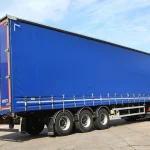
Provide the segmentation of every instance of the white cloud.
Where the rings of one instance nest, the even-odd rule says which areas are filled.
[[[82,34],[88,35],[108,41],[135,48],[137,49],[141,49],[145,51],[150,52],[149,46],[145,49],[146,48],[142,45],[147,45],[149,41],[150,29],[150,1],[148,0],[115,0],[117,1],[111,0],[104,0],[100,1],[93,1],[87,8],[83,7],[83,8],[79,7],[81,11],[80,13],[77,13],[81,24],[76,27],[73,27],[72,30]]]
[[[3,7],[6,2],[6,1],[10,1],[10,5],[9,3],[5,8],[6,9],[0,10],[0,16],[2,16],[6,14],[10,14],[15,16],[20,17],[31,20],[43,22],[44,21],[50,20],[54,21],[58,21],[62,19],[65,15],[69,6],[70,2],[70,0],[11,0],[13,1],[7,0],[0,0],[2,5],[1,4],[0,8]]]
[[[83,7],[89,7],[87,6],[93,3],[98,1],[96,0],[73,0],[72,5],[71,4],[72,8],[70,9],[75,10],[83,9]]]
[[[7,14],[13,15],[29,20],[36,21],[41,23],[45,23],[57,27],[75,32],[86,35],[91,36],[108,41],[138,49],[141,49],[145,51],[150,52],[149,46],[150,44],[150,0],[10,0],[0,0],[0,16]]]

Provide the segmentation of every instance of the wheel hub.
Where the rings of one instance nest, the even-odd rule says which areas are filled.
[[[70,126],[70,121],[68,117],[66,116],[62,116],[59,121],[59,125],[61,129],[65,131],[66,129],[67,131]]]
[[[86,114],[84,114],[81,119],[81,124],[85,127],[89,127],[89,124],[90,126],[91,121],[90,117]]]
[[[106,125],[108,120],[107,115],[103,113],[100,115],[100,121],[102,125]]]

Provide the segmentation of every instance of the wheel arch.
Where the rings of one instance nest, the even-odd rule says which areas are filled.
[[[95,112],[96,117],[95,115],[96,119],[98,116],[99,111],[102,109],[103,109],[107,110],[110,115],[110,111],[109,107],[105,106],[100,106],[102,107],[98,107]]]
[[[74,121],[74,117],[71,111],[67,110],[60,110],[58,111],[54,114],[52,118],[53,118],[54,125],[55,123],[56,118],[58,115],[59,114],[62,112],[65,112],[63,113],[67,112],[73,117],[73,121]]]
[[[94,110],[93,112],[92,108],[88,107],[84,107],[80,109],[79,109],[75,115],[76,119],[74,120],[79,120],[79,116],[82,111],[85,110],[89,110],[92,114],[93,117],[94,115]]]

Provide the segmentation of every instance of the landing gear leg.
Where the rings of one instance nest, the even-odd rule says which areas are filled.
[[[14,128],[14,124],[13,119],[11,116],[9,119],[9,129],[13,129]]]

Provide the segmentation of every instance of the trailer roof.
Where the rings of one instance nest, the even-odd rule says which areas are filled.
[[[39,26],[45,28],[46,28],[60,32],[66,33],[69,34],[80,37],[85,38],[87,39],[96,41],[108,44],[119,47],[128,49],[129,50],[130,50],[142,53],[149,55],[150,55],[150,53],[146,52],[136,49],[129,47],[128,47],[114,43],[99,39],[92,37],[91,37],[84,35],[68,31],[64,30],[49,26],[35,22],[34,22],[27,20],[22,19],[14,16],[9,15],[5,15],[4,17],[0,19],[0,22],[6,19],[17,20],[21,22],[27,23],[30,24],[37,26]]]

